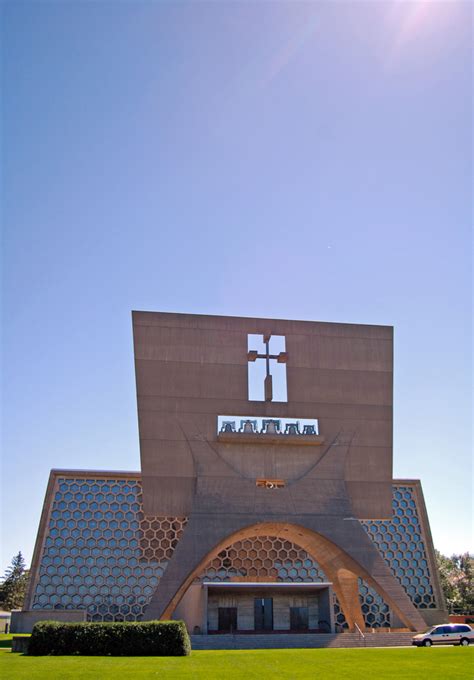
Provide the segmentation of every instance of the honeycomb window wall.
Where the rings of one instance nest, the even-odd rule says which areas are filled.
[[[56,477],[47,525],[32,589],[31,609],[86,609],[88,621],[140,620],[186,526],[187,517],[144,517],[140,477],[81,477],[77,475]],[[394,486],[393,519],[361,523],[415,605],[420,608],[432,608],[436,606],[414,489],[408,485]],[[288,541],[270,536],[258,536],[227,546],[204,570],[199,579],[218,582],[239,578],[245,579],[264,578],[278,582],[323,582],[327,579],[317,562],[298,546]],[[368,626],[376,625],[387,626],[390,620],[388,607],[381,597],[360,579],[359,590],[364,618]],[[345,618],[336,599],[335,604],[335,618],[341,627],[345,627]]]
[[[144,517],[142,510],[142,488],[138,479],[101,479],[59,478],[56,483],[48,530],[45,540],[32,605],[32,609],[86,609],[88,621],[136,621],[141,619],[182,533],[187,519],[172,517]]]
[[[370,537],[415,606],[420,609],[436,608],[437,604],[434,592],[429,565],[414,489],[408,485],[394,486],[392,502],[393,514],[392,520],[363,521],[362,525]]]
[[[233,543],[221,551],[200,576],[200,581],[213,581],[218,582],[229,581],[237,578],[256,579],[280,582],[324,582],[326,578],[318,565],[304,550],[287,540],[283,540],[273,536],[259,536]]]

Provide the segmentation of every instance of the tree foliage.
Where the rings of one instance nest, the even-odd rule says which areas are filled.
[[[455,554],[450,557],[443,555],[438,551],[435,550],[440,577],[441,586],[443,590],[448,610],[451,613],[459,613],[474,614],[474,556],[468,553],[460,554]]]
[[[13,557],[10,566],[7,568],[0,584],[0,608],[6,611],[21,608],[25,598],[28,581],[29,572],[26,568],[26,564],[21,551]]]

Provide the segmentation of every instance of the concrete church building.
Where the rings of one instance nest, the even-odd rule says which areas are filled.
[[[393,328],[377,326],[162,313],[133,312],[133,322],[141,462],[141,472],[53,470],[50,476],[31,569],[31,580],[23,611],[14,615],[13,630],[27,630],[38,619],[108,621],[183,618],[191,633],[326,632],[371,628],[404,628],[416,631],[446,618],[420,480],[392,479]]]

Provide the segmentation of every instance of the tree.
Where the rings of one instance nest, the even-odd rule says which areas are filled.
[[[442,555],[439,551],[435,551],[440,576],[440,580],[447,606],[449,612],[470,613],[474,613],[474,556],[467,553],[457,555],[455,554],[450,557]]]
[[[21,608],[25,598],[29,574],[21,550],[17,555],[13,557],[10,566],[6,569],[5,574],[0,585],[0,607],[6,611]]]

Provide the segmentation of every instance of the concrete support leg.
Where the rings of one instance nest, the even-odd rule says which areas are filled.
[[[170,618],[176,606],[193,580],[197,576],[196,569],[208,559],[215,557],[216,548],[227,536],[241,528],[241,517],[230,518],[224,523],[215,518],[210,518],[199,514],[190,519],[171,559],[156,591],[153,595],[144,617],[146,620],[163,619]]]
[[[365,629],[365,624],[361,609],[359,597],[358,576],[352,572],[345,569],[339,569],[336,573],[333,582],[333,587],[343,611],[350,630],[354,632],[356,623],[362,631]]]

